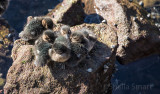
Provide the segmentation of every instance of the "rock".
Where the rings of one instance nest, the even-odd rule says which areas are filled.
[[[83,3],[85,7],[84,6],[84,11],[87,15],[94,14],[96,13],[95,8],[94,4],[95,6],[94,1],[95,0],[82,0],[82,4]]]
[[[0,2],[0,16],[4,13],[8,6],[9,2],[9,0],[3,0],[1,1]]]
[[[143,1],[140,1],[139,4],[140,6],[144,7],[144,5]]]
[[[93,31],[97,36],[99,41],[97,41],[95,46],[92,50],[90,54],[90,58],[83,61],[77,66],[75,67],[66,67],[65,69],[61,69],[61,64],[59,63],[53,62],[49,62],[46,66],[42,67],[37,67],[32,63],[34,63],[34,59],[33,50],[33,45],[30,45],[25,43],[21,40],[17,40],[14,44],[14,46],[12,52],[12,59],[14,56],[14,61],[12,66],[10,68],[7,75],[7,79],[6,83],[4,87],[4,94],[13,93],[17,93],[22,94],[26,93],[31,94],[35,93],[42,94],[40,93],[55,94],[57,93],[62,94],[67,94],[76,93],[82,94],[86,93],[101,94],[108,93],[110,94],[112,90],[110,80],[114,71],[114,65],[116,53],[116,50],[118,46],[117,43],[117,36],[115,30],[109,26],[105,24],[81,24],[83,25],[78,25],[71,28],[72,32],[73,31],[83,28],[81,27],[85,27]],[[104,65],[108,65],[108,71],[104,70]],[[115,45],[115,47],[111,49],[111,45]]]
[[[17,39],[14,43],[14,46],[13,47],[11,56],[14,62],[17,58],[17,54],[18,56],[17,52],[19,48],[23,45],[29,45],[29,43],[24,41],[20,39],[18,41]]]
[[[54,22],[56,23],[60,23],[72,26],[77,25],[83,23],[83,22],[85,15],[85,14],[83,10],[83,6],[82,5],[81,0],[65,0],[60,4],[52,11],[47,15],[54,17]]]
[[[11,51],[10,47],[11,49],[10,45],[11,47],[12,43],[8,38],[5,37],[10,33],[11,33],[10,30],[10,26],[6,20],[4,18],[0,17],[0,90],[3,89],[4,83],[5,83],[5,79],[7,74],[7,72],[9,68],[12,64],[13,61],[12,60],[10,56]],[[1,75],[2,74],[4,75]]]
[[[160,50],[152,47],[151,44],[155,46],[155,47],[159,45],[157,42],[159,39],[159,35],[158,33],[159,29],[155,26],[153,21],[148,19],[147,17],[147,13],[144,9],[144,8],[139,6],[139,5],[134,2],[130,2],[129,0],[121,0],[123,1],[115,0],[107,0],[109,1],[101,0],[82,0],[82,1],[85,5],[85,6],[84,10],[86,14],[91,14],[98,13],[96,14],[104,18],[107,22],[107,24],[111,25],[116,24],[117,30],[118,40],[119,48],[118,46],[117,57],[118,61],[122,64],[127,64],[129,63],[150,55],[155,54]],[[143,48],[139,49],[139,46]],[[156,36],[156,37],[153,36],[157,35]],[[149,42],[147,41],[150,40]]]
[[[160,34],[158,28],[154,25],[153,21],[147,19],[147,12],[141,7],[135,3],[134,2],[130,2],[127,0],[95,0],[95,3],[96,9],[99,15],[103,17],[103,18],[107,20],[107,24],[111,25],[113,24],[117,24],[117,28],[118,42],[119,46],[117,52],[117,60],[122,64],[127,64],[134,61],[150,55],[160,53],[160,49],[159,48],[160,44],[160,40],[159,36]],[[136,16],[136,20],[135,18]]]

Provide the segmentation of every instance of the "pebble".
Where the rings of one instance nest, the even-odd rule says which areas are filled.
[[[158,26],[158,23],[155,23],[155,26]]]
[[[111,48],[115,48],[115,45],[112,45]]]
[[[102,20],[102,23],[107,23],[107,21],[106,20]]]
[[[144,19],[141,17],[140,20],[141,21]]]
[[[148,12],[147,17],[150,18],[151,16],[150,12],[149,14]]]
[[[138,18],[135,17],[133,17],[133,21],[134,21]]]
[[[92,68],[88,68],[87,71],[88,72],[92,72],[93,71]]]
[[[140,6],[144,7],[144,5],[143,1],[140,1],[139,4]]]
[[[104,68],[106,69],[110,68],[106,65],[104,65]]]
[[[53,9],[48,9],[48,12],[51,12],[52,10]]]

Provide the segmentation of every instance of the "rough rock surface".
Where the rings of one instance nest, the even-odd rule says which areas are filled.
[[[84,2],[84,8],[85,15],[86,14],[93,14],[97,13],[100,17],[102,17],[106,20],[108,25],[111,26],[115,25],[117,33],[118,38],[118,42],[119,46],[117,52],[117,60],[122,64],[127,64],[134,61],[138,60],[144,57],[146,57],[150,55],[159,53],[159,45],[160,41],[159,36],[159,31],[158,27],[155,26],[153,21],[151,19],[147,18],[147,13],[144,9],[144,8],[140,6],[135,2],[130,2],[127,0],[82,0],[82,5]],[[57,7],[60,7],[64,4],[61,4]],[[69,19],[71,19],[74,17],[70,17],[68,16]],[[78,14],[72,14],[75,16]],[[83,7],[81,7],[78,9],[81,10],[80,8],[83,8]],[[60,13],[60,11],[57,12]],[[50,15],[52,13],[51,11]],[[56,8],[59,9],[61,8]],[[61,16],[64,17],[66,16]]]
[[[103,94],[105,93],[110,94],[112,89],[111,86],[110,80],[114,71],[114,65],[116,53],[116,50],[118,46],[117,43],[117,36],[115,32],[114,33],[114,28],[112,28],[104,24],[96,25],[98,24],[83,24],[78,26],[72,27],[72,30],[76,30],[81,28],[84,27],[88,28],[94,32],[98,37],[99,42],[98,40],[95,46],[93,49],[90,54],[90,58],[85,60],[77,66],[72,68],[66,66],[66,68],[65,69],[61,69],[61,64],[59,63],[53,62],[49,62],[46,66],[42,67],[37,67],[33,64],[34,60],[34,57],[32,49],[33,49],[33,45],[30,45],[26,43],[21,40],[17,40],[14,44],[14,47],[12,51],[12,57],[14,61],[8,72],[7,79],[7,81],[4,88],[4,93],[7,94],[11,93],[28,94],[35,94],[33,93],[40,94],[44,93],[54,94],[58,93],[61,94],[65,94],[80,93],[78,94],[90,93],[99,94],[97,93]],[[104,33],[108,33],[105,37]],[[111,39],[107,41],[106,40],[106,39]]]
[[[47,15],[49,15],[54,17],[55,24],[56,23],[61,23],[66,24],[71,26],[76,25],[83,23],[84,17],[85,15],[81,1],[82,0],[64,0],[61,4],[57,5],[59,6],[57,7],[56,8],[52,10],[52,12]]]
[[[111,25],[115,25],[117,28],[118,42],[119,46],[117,52],[117,57],[118,61],[122,64],[126,64],[144,57],[160,52],[159,45],[160,47],[160,41],[159,34],[160,34],[159,30],[150,19],[147,18],[147,12],[140,6],[134,2],[130,2],[127,0],[95,0],[95,4],[97,12],[100,15],[105,19],[106,19],[108,24]]]
[[[83,5],[85,6],[83,6],[84,8],[85,15],[86,13],[87,15],[96,13],[95,9],[94,8],[94,0],[81,0]]]

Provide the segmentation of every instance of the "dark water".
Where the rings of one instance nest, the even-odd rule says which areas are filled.
[[[29,16],[42,16],[48,13],[48,9],[52,9],[61,1],[57,0],[10,0],[10,2],[9,6],[7,10],[3,16],[3,17],[7,19],[9,23],[13,28],[19,32],[22,30],[26,22],[26,18]]]
[[[143,59],[137,61],[127,65],[121,65],[117,62],[116,61],[117,67],[117,71],[114,75],[113,79],[112,80],[113,90],[113,94],[160,94],[160,74],[159,76],[160,70],[160,56],[156,55],[148,57],[147,57]],[[151,14],[151,18],[155,21],[155,25],[160,28],[160,1],[156,0],[158,1],[152,6],[144,8]]]
[[[160,74],[159,76],[160,70],[160,57],[156,55],[155,56],[151,56],[137,61],[127,65],[121,65],[116,62],[117,66],[117,70],[118,70],[114,75],[113,79],[112,80],[113,90],[113,94],[160,94]]]
[[[148,57],[132,63],[128,65],[121,65],[116,62],[118,71],[114,74],[114,76],[112,80],[113,90],[113,94],[160,94],[160,74],[159,76],[160,70],[160,57],[158,56],[152,56]],[[10,5],[8,9],[3,16],[5,18],[6,18],[11,26],[19,32],[23,29],[23,27],[26,22],[26,18],[31,15],[34,16],[41,16],[46,14],[48,9],[53,9],[58,3],[62,1],[63,0],[11,0]],[[99,23],[102,21],[100,20],[96,20],[100,17],[94,14],[95,15],[88,15],[84,21],[87,23]]]

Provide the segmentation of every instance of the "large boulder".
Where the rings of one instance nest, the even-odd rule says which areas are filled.
[[[151,19],[147,17],[147,13],[144,8],[137,4],[135,1],[131,2],[128,0],[82,0],[81,3],[83,5],[85,6],[77,8],[82,11],[82,7],[86,15],[95,14],[99,15],[99,17],[104,17],[102,18],[108,22],[106,23],[110,26],[113,26],[113,24],[116,28],[118,38],[118,42],[119,46],[117,52],[117,60],[122,64],[127,64],[131,62],[135,61],[148,56],[159,53],[159,48],[160,44],[159,39],[159,31],[158,27],[156,27],[154,23]],[[55,10],[54,8],[54,11],[58,10],[57,11],[58,14],[62,13],[57,9],[62,9],[65,2],[64,0]],[[59,18],[63,17],[63,18],[67,17],[70,19],[74,18],[67,15],[66,16],[62,15],[60,16],[58,16]],[[55,12],[53,12],[48,13],[51,14]],[[78,14],[72,14],[75,16]]]
[[[160,33],[158,27],[155,26],[153,22],[153,21],[148,18],[147,17],[147,13],[144,9],[144,8],[138,5],[137,3],[133,2],[129,2],[129,0],[95,0],[95,9],[97,13],[105,19],[106,19],[108,24],[111,25],[115,25],[117,28],[118,43],[119,45],[117,52],[117,60],[122,64],[126,64],[134,61],[147,56],[154,54],[160,53],[160,48],[159,50],[160,44],[160,36],[159,38]]]
[[[58,93],[62,94],[79,93],[79,94],[90,93],[98,94],[111,93],[112,89],[111,86],[111,82],[110,80],[114,71],[114,65],[116,53],[116,50],[118,46],[117,43],[117,36],[114,29],[105,24],[84,24],[70,28],[74,30],[80,29],[84,27],[89,29],[93,31],[98,37],[98,40],[90,53],[90,58],[88,59],[83,60],[78,66],[74,67],[66,67],[65,69],[61,69],[61,63],[51,62],[49,62],[46,66],[42,67],[36,67],[33,62],[34,62],[34,57],[33,50],[34,46],[26,43],[21,40],[17,40],[14,44],[14,47],[12,51],[12,57],[14,61],[8,72],[7,79],[7,81],[4,87],[4,92],[5,94],[12,93],[18,93],[22,94],[26,93],[31,94],[39,93],[37,94],[47,93],[54,94]]]
[[[61,23],[66,24],[72,26],[77,25],[83,23],[83,22],[85,15],[81,1],[82,0],[65,0],[60,4],[47,15],[54,17],[54,22],[57,23]]]

